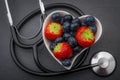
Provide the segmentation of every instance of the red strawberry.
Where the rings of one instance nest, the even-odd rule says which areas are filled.
[[[95,37],[94,33],[89,27],[85,26],[81,26],[80,29],[79,27],[76,33],[75,37],[79,45],[83,47],[88,47],[92,45],[93,43],[94,45]]]
[[[56,58],[60,60],[65,59],[71,57],[73,52],[71,46],[66,42],[60,42],[62,43],[57,43],[57,44],[54,48],[53,53]]]
[[[45,31],[45,37],[50,40],[54,40],[59,37],[62,36],[63,31],[62,26],[61,24],[54,22],[52,22],[46,26]]]

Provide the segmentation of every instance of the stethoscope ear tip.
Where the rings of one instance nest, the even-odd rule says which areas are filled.
[[[92,67],[93,73],[94,71],[97,75],[102,76],[108,76],[109,75],[115,70],[116,66],[116,62],[114,57],[108,52],[104,51],[101,51],[97,53],[92,57],[91,62],[91,64],[96,64],[97,62],[98,66]]]

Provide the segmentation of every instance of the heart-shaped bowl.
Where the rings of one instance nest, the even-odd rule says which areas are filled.
[[[51,22],[52,22],[51,15],[55,13],[59,13],[63,16],[68,14],[71,15],[70,13],[62,10],[58,10],[51,12],[46,18],[44,21],[42,31],[43,40],[46,47],[49,52],[56,61],[62,66],[66,69],[69,70],[71,69],[75,61],[78,57],[79,55],[80,57],[81,53],[82,53],[89,47],[84,48],[78,53],[73,57],[71,59],[71,65],[67,67],[63,65],[61,61],[55,57],[53,53],[52,52],[49,47],[52,42],[53,41],[51,41],[46,38],[44,32],[45,34],[45,29],[47,25]],[[102,26],[100,21],[95,17],[94,17],[96,21],[95,26],[97,27],[97,31],[95,35],[95,40],[94,44],[99,40],[102,34]],[[84,16],[80,16],[79,19],[82,20],[86,17],[91,15],[82,15]],[[74,16],[73,17],[74,19]]]

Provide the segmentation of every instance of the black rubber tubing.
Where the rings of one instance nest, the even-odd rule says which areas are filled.
[[[68,74],[79,71],[89,68],[88,66],[87,68],[85,64],[85,67],[80,67],[79,69],[79,67],[74,69],[63,71],[55,72],[51,72],[45,73],[47,72],[42,72],[34,71],[24,66],[18,59],[13,49],[14,48],[13,45],[14,44],[12,40],[14,39],[11,39],[12,43],[11,41],[11,54],[14,61],[18,67],[22,69],[22,70],[26,72],[34,75],[46,77],[51,76],[56,76],[61,75]],[[42,65],[42,67],[43,67],[43,66]]]
[[[17,37],[16,33],[11,34],[13,35],[13,39],[12,37],[10,46],[11,50],[11,55],[13,59],[17,66],[21,68],[23,70],[31,74],[42,76],[52,76],[65,74],[75,72],[83,69],[85,67],[81,68],[76,68],[78,67],[79,67],[80,63],[76,64],[79,65],[75,68],[70,70],[62,71],[58,72],[54,72],[50,70],[47,69],[39,63],[38,62],[38,55],[35,56],[36,53],[37,55],[37,53],[33,51],[34,53],[34,58],[37,64],[38,66],[39,64],[39,68],[40,68],[45,72],[40,72],[34,71],[24,66],[18,59],[15,53],[14,48],[14,44],[16,44],[21,47],[24,48],[34,48],[32,49],[36,51],[36,49],[35,45],[42,43],[42,38],[39,39],[41,40],[39,40],[34,44],[29,44],[31,45],[27,44],[24,44],[19,41]],[[56,7],[60,8],[58,7],[62,8],[63,7],[68,8],[72,10],[80,15],[84,15],[84,13],[78,8],[72,5],[63,3],[55,3],[53,4],[45,5],[45,9],[48,10],[52,8]],[[37,9],[33,11],[20,21],[20,22],[17,26],[13,26],[18,28],[18,29],[28,20],[32,17],[41,12],[39,11],[41,10]],[[16,32],[14,28],[13,32]],[[81,60],[83,61],[81,62],[83,62],[85,58]],[[90,51],[86,50],[88,51],[87,53]],[[13,29],[12,27],[11,29]]]
[[[43,37],[39,37],[41,38],[33,44],[27,44],[20,41],[19,38],[22,39],[18,33],[18,30],[16,29],[20,29],[22,25],[23,25],[30,19],[37,14],[40,14],[40,12],[41,14],[40,9],[37,9],[33,11],[26,16],[15,26],[16,25],[10,26],[11,30],[12,36],[13,37],[15,42],[17,42],[15,43],[19,45],[18,46],[26,48],[31,48],[34,44],[39,43],[43,40],[40,39]],[[50,8],[55,8],[57,7],[60,8],[58,7],[63,8],[65,7],[70,9],[77,13],[79,15],[84,15],[84,13],[78,8],[72,5],[64,3],[53,3],[55,4],[50,5],[52,4],[45,5],[45,9],[46,11],[52,9]],[[23,40],[27,40],[25,39],[23,38]]]

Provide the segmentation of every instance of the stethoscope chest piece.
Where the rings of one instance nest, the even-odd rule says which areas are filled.
[[[93,56],[91,60],[91,64],[93,64],[98,63],[99,65],[100,66],[92,67],[92,69],[97,75],[103,76],[107,76],[111,74],[115,69],[116,65],[116,62],[114,58],[109,52],[102,51],[100,52],[99,52]]]

